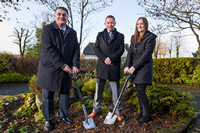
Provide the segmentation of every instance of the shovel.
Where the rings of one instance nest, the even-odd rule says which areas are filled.
[[[132,75],[128,75],[127,77],[126,75],[126,80],[121,91],[116,103],[112,113],[110,112],[108,113],[104,121],[104,124],[114,124],[115,121],[117,117],[117,115],[115,115],[116,108],[118,107],[119,103],[120,100],[124,90],[126,87],[127,81],[128,83],[129,78],[134,77]]]
[[[73,77],[73,75],[69,73],[69,74],[72,79],[72,81],[73,79],[76,85],[77,91],[81,102],[84,113],[86,119],[87,120],[83,121],[83,126],[84,124],[85,129],[95,128],[96,126],[92,118],[87,119],[89,118],[88,117],[85,105],[84,104],[82,96],[77,82],[78,75],[78,73],[76,77]]]

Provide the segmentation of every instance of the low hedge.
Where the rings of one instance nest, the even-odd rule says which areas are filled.
[[[183,84],[187,83],[188,77],[193,74],[193,72],[197,66],[198,65],[197,58],[164,58],[162,59],[154,59],[153,62],[154,63],[153,70],[153,77],[155,82],[173,83],[181,83],[179,84],[185,83]]]
[[[2,73],[4,74],[0,74],[0,83],[5,82],[28,82],[30,80],[31,76],[27,75],[23,75],[19,73]]]

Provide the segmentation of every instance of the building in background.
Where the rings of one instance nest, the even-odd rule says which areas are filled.
[[[97,59],[97,57],[93,49],[93,48],[95,45],[95,43],[93,42],[89,42],[89,44],[85,47],[83,51],[84,57],[86,59]],[[128,53],[129,46],[130,45],[126,44],[124,46],[124,52],[122,56],[120,57],[122,58],[126,58]]]

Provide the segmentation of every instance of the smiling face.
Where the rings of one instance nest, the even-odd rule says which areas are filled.
[[[61,9],[57,9],[54,15],[55,20],[58,26],[63,29],[63,27],[64,29],[68,20],[68,15],[66,11]]]
[[[111,17],[110,17],[106,18],[106,19],[105,23],[104,23],[108,31],[110,31],[114,30],[114,28],[116,24],[115,20]]]
[[[136,25],[137,29],[137,31],[141,34],[145,31],[145,27],[144,23],[142,19],[139,19],[137,23],[137,27]]]

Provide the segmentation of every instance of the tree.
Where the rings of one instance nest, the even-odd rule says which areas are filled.
[[[177,34],[173,36],[174,40],[174,44],[176,52],[176,56],[178,59],[179,55],[179,52],[182,45],[183,45],[181,33],[180,33],[178,34]]]
[[[162,0],[137,0],[140,6],[141,5],[145,9],[147,14],[146,15],[152,18],[160,20],[167,22],[166,27],[165,33],[168,32],[175,32],[187,29],[191,29],[191,30],[195,36],[198,44],[199,45],[198,50],[200,53],[200,43],[199,34],[198,34],[200,30],[200,0]]]
[[[162,43],[161,40],[161,35],[159,35],[156,39],[156,43],[153,54],[154,58],[158,58],[159,51]]]
[[[159,57],[160,59],[162,55],[164,59],[167,53],[166,43],[162,42],[161,43],[159,51]]]
[[[32,39],[31,36],[33,32],[34,31],[29,32],[31,31],[24,29],[26,28],[20,28],[20,32],[17,28],[14,28],[13,35],[9,35],[11,36],[9,37],[14,36],[16,39],[12,42],[18,45],[19,46],[20,54],[22,57],[23,57],[26,50],[26,46],[30,43],[31,39]]]
[[[169,45],[167,47],[169,54],[169,58],[171,58],[172,50],[173,41],[173,37],[171,35],[170,43],[168,43]]]
[[[42,34],[43,26],[47,24],[46,23],[45,21],[40,25],[42,26],[38,28],[37,26],[36,28],[35,35],[36,39],[36,43],[34,44],[32,45],[34,46],[30,46],[26,49],[28,49],[28,52],[24,55],[27,57],[40,57],[40,54],[42,46],[42,40],[41,36]]]
[[[3,18],[4,20],[8,20],[9,22],[10,18],[6,16],[10,13],[6,10],[6,6],[7,7],[14,9],[16,11],[21,11],[20,6],[23,2],[25,0],[0,0],[0,22],[3,22]],[[27,0],[30,1],[41,1],[41,2],[44,0]],[[27,8],[29,10],[30,10],[28,6]],[[17,18],[16,19],[17,21]]]
[[[88,18],[91,16],[91,15],[101,11],[111,4],[114,1],[112,0],[69,0],[57,1],[57,2],[53,0],[47,0],[43,1],[47,7],[54,11],[56,8],[57,7],[63,5],[61,4],[66,5],[67,9],[68,9],[69,13],[68,25],[72,28],[74,28],[74,24],[78,24],[80,28],[79,31],[79,44],[81,45],[84,40],[88,37],[89,33],[94,26],[94,25],[91,19]],[[77,16],[73,15],[76,14]]]

